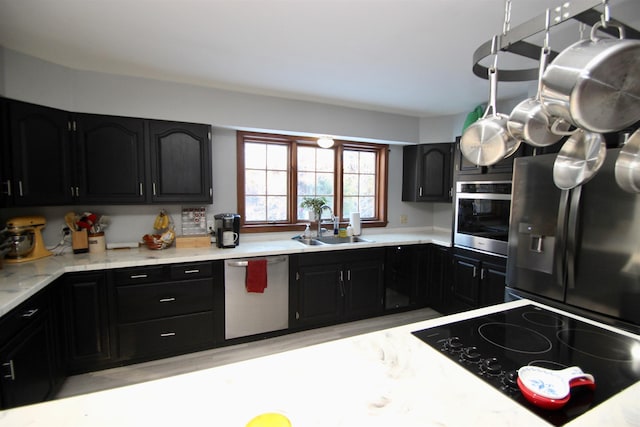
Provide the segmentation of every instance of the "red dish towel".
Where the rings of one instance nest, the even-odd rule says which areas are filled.
[[[245,283],[247,292],[258,293],[264,293],[265,288],[267,288],[267,259],[262,259],[260,260],[249,260],[247,264],[246,275],[246,283]]]

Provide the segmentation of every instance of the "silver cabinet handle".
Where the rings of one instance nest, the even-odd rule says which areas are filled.
[[[169,337],[174,336],[177,334],[174,332],[168,332],[164,333],[162,333],[161,332],[160,337]]]
[[[79,197],[79,188],[77,185],[75,188],[75,196],[78,197]]]
[[[201,271],[198,269],[195,269],[191,270],[186,270],[185,269],[184,274],[191,274],[198,273]]]
[[[19,196],[22,197],[23,195],[23,189],[22,182],[20,179],[18,182],[19,192]]]
[[[475,265],[473,268],[473,276],[474,278],[477,277],[477,268]]]
[[[163,298],[158,301],[161,303],[172,302],[176,300],[176,298],[174,297],[171,297],[167,298]]]
[[[2,364],[3,367],[9,367],[9,374],[5,374],[4,377],[4,378],[12,380],[15,380],[15,373],[13,360],[9,360],[11,361]]]
[[[485,275],[485,271],[487,271],[483,268],[482,267],[480,271],[481,273],[480,277],[482,281],[483,279],[484,281]]]
[[[23,318],[29,318],[35,315],[39,310],[40,309],[37,308],[33,309],[27,310],[20,316]]]
[[[419,196],[422,197],[423,195],[423,187],[420,187],[419,190]]]
[[[156,184],[154,181],[152,184],[152,191],[154,196],[157,195],[156,190]]]
[[[7,180],[6,183],[7,189],[5,194],[8,196],[10,196],[12,195],[11,186],[11,180]]]
[[[141,181],[139,184],[139,195],[142,196],[143,196],[143,184]]]
[[[146,274],[140,274],[138,275],[131,275],[130,278],[133,279],[147,278],[149,276]]]

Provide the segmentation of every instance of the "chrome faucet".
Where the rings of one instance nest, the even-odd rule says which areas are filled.
[[[319,213],[318,222],[318,228],[317,237],[320,238],[322,237],[323,228],[322,227],[322,213],[324,209],[328,209],[331,215],[331,220],[333,224],[335,221],[335,217],[332,210],[330,206],[326,205],[323,205],[320,209]]]

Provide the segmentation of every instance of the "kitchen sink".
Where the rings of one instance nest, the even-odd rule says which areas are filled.
[[[357,236],[340,237],[336,236],[328,236],[317,238],[305,238],[301,236],[294,236],[293,239],[305,245],[311,246],[316,245],[322,245],[343,244],[363,242],[368,242],[370,243],[374,241]]]

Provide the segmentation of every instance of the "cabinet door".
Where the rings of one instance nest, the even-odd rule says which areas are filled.
[[[452,163],[452,144],[425,144],[403,147],[403,180],[402,201],[451,201]]]
[[[69,370],[74,373],[94,370],[110,360],[113,354],[112,347],[110,315],[110,300],[107,287],[106,272],[75,274],[65,277],[64,290],[64,296],[65,306],[64,310],[66,345],[66,359]]]
[[[149,121],[151,165],[152,202],[197,202],[212,203],[211,153],[210,126],[197,124],[157,121]]]
[[[42,320],[37,322],[24,330],[0,350],[1,375],[0,384],[2,396],[2,408],[8,408],[41,402],[47,399],[52,391],[53,383],[52,372],[53,368],[52,363],[54,359],[49,338],[49,318],[45,316]]]
[[[506,278],[506,266],[487,262],[483,262],[481,270],[482,289],[481,300],[481,305],[486,306],[504,302],[504,293]]]
[[[337,323],[343,309],[343,297],[345,290],[340,281],[341,265],[303,266],[299,267],[296,278],[297,294],[297,306],[295,320],[298,325],[303,327]]]
[[[480,261],[457,255],[453,255],[453,285],[452,289],[454,310],[472,308],[477,308],[479,304],[480,274]]]
[[[452,274],[451,267],[451,255],[448,247],[444,247],[432,244],[429,247],[428,259],[429,273],[427,296],[427,304],[439,312],[446,314],[452,312],[451,301],[451,278]]]
[[[5,207],[9,205],[9,197],[11,194],[11,178],[10,174],[11,168],[11,162],[9,142],[8,102],[5,98],[0,98],[0,207]]]
[[[93,203],[145,203],[145,184],[144,119],[84,114],[79,114],[75,117],[76,133],[76,157],[77,173],[75,191],[78,201]]]
[[[71,166],[70,161],[69,126],[68,113],[64,111],[15,101],[9,103],[10,131],[13,170],[12,191],[14,204],[22,206],[69,204],[72,200],[72,189],[70,175]]]
[[[346,319],[354,319],[374,316],[382,313],[384,308],[384,290],[383,259],[366,261],[351,262],[342,272],[341,278],[344,282],[344,296],[345,308],[344,310]]]
[[[419,151],[419,162],[418,201],[451,201],[452,190],[451,185],[452,178],[451,159],[452,144],[424,144]]]

